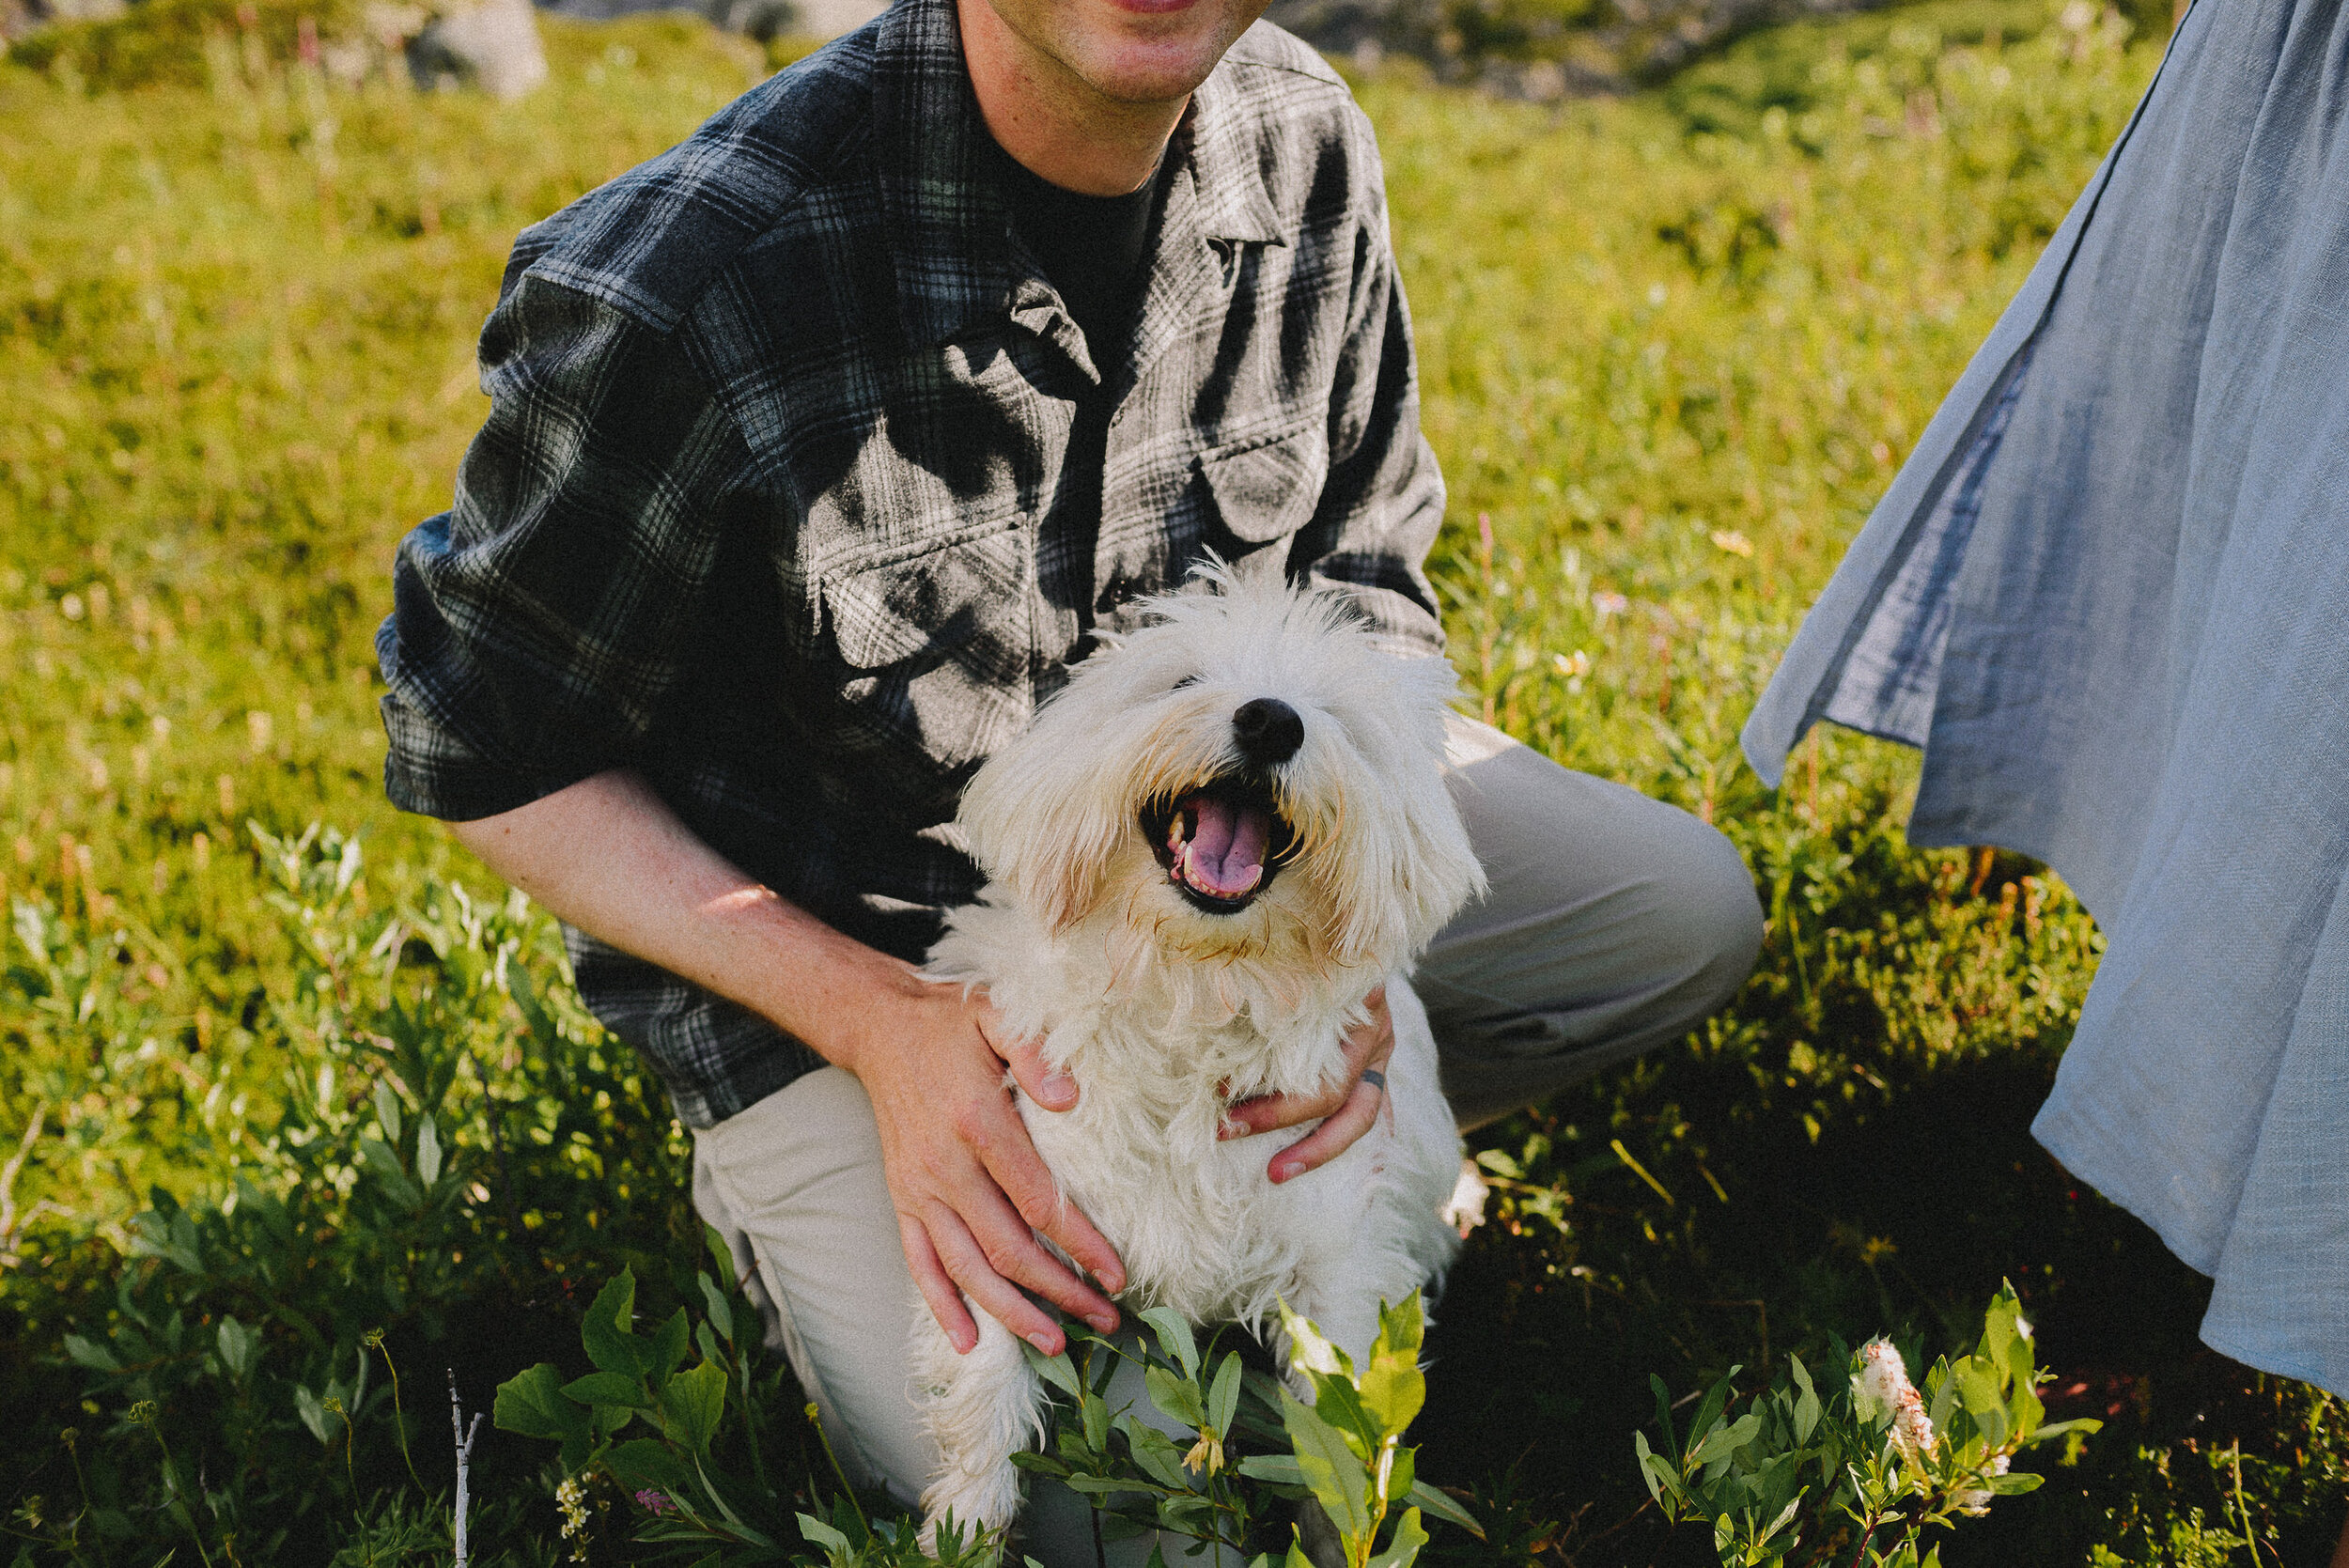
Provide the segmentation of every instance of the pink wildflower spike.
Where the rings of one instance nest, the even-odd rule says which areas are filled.
[[[676,1504],[666,1496],[658,1490],[643,1489],[635,1493],[635,1500],[649,1512],[658,1516],[663,1516],[676,1511]]]
[[[1919,1468],[1935,1445],[1936,1436],[1920,1393],[1911,1383],[1899,1352],[1888,1340],[1878,1337],[1861,1347],[1860,1387],[1872,1399],[1893,1413],[1892,1439],[1906,1462],[1913,1468]]]

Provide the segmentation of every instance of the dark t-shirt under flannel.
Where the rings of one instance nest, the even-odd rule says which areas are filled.
[[[1419,431],[1410,349],[1371,131],[1334,73],[1294,38],[1259,23],[1202,85],[1171,147],[1133,318],[1115,344],[1088,344],[1010,225],[962,61],[950,0],[901,0],[879,19],[743,96],[682,144],[522,233],[479,349],[491,414],[462,462],[453,505],[402,541],[393,613],[379,635],[393,801],[452,821],[500,814],[611,768],[634,768],[712,847],[785,896],[861,939],[912,960],[981,880],[951,824],[963,783],[1059,683],[1095,619],[1112,626],[1133,596],[1173,587],[1209,551],[1255,571],[1346,586],[1382,631],[1433,652],[1441,641],[1422,562],[1441,517],[1442,486]],[[813,1052],[748,1011],[575,932],[571,950],[587,1003],[658,1068],[689,1126],[712,1126],[819,1063]],[[1098,465],[1067,461],[1078,410],[1097,398],[1109,415]]]

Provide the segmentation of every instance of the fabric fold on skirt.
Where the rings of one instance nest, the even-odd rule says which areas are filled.
[[[2045,859],[2070,882],[2103,927],[2108,951],[2035,1134],[2068,1168],[2151,1223],[2182,1259],[2217,1281],[2204,1339],[2249,1364],[2349,1393],[2349,8],[2339,0],[2199,0],[2136,116],[1947,400],[1810,615],[1742,735],[1755,770],[1775,784],[1793,744],[1820,718],[1924,747],[1912,843],[2002,845]]]

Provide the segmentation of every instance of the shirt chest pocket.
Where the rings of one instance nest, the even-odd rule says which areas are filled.
[[[1245,551],[1292,536],[1310,521],[1317,510],[1328,475],[1327,431],[1316,423],[1245,439],[1207,450],[1198,460],[1206,493],[1221,529]]]
[[[850,734],[867,749],[902,753],[910,748],[949,769],[982,757],[1023,725],[1033,706],[1034,551],[1029,532],[1015,526],[899,558],[822,575],[819,592],[835,662],[830,678]]]

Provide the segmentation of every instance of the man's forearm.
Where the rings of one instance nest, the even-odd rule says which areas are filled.
[[[877,987],[912,991],[923,986],[902,962],[847,937],[752,878],[700,840],[640,777],[614,769],[498,815],[451,825],[455,837],[492,870],[562,918],[604,941],[754,1010],[838,1065],[855,1069],[855,1021]]]

